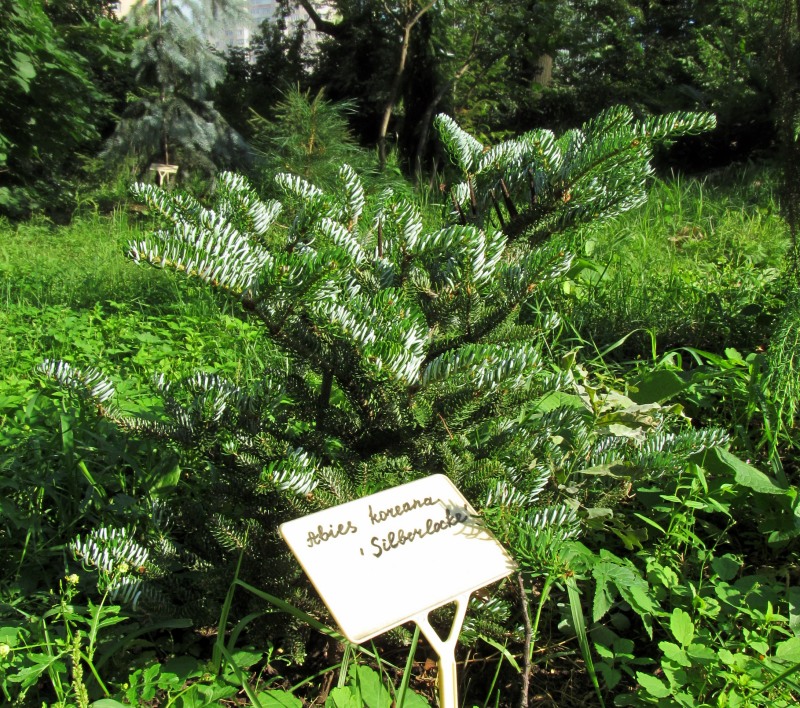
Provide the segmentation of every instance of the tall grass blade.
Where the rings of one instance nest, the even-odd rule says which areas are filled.
[[[581,651],[588,672],[597,696],[601,706],[605,707],[604,701],[593,662],[581,604],[580,595],[574,575],[570,575],[565,578],[565,583],[567,588],[570,604],[571,615]]]

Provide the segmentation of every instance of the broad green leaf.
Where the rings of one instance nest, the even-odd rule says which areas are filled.
[[[330,693],[325,703],[325,708],[363,708],[363,702],[354,693],[350,686],[334,688]]]
[[[681,608],[675,608],[672,613],[670,620],[670,629],[676,640],[680,643],[682,647],[687,647],[692,641],[695,634],[695,630],[693,622],[689,614]]]
[[[759,493],[775,495],[786,495],[791,494],[791,490],[783,488],[775,481],[762,472],[728,451],[720,448],[713,448],[700,455],[693,456],[702,467],[711,472],[728,475],[732,474],[737,484]]]
[[[656,698],[665,698],[669,696],[671,692],[670,688],[665,685],[661,680],[653,676],[640,672],[636,672],[636,678],[640,686],[652,696]]]
[[[16,627],[0,627],[0,643],[8,644],[9,646],[14,647],[17,642],[17,638],[20,632],[20,628]]]
[[[638,404],[663,402],[686,389],[689,384],[680,377],[677,372],[667,369],[659,369],[645,373],[632,387],[637,390],[629,390],[629,397]]]
[[[638,614],[643,623],[648,635],[652,637],[652,617],[657,609],[650,590],[646,582],[639,578],[633,585],[629,586],[622,584],[617,585],[617,586],[624,600],[629,603],[634,611]]]
[[[726,554],[722,556],[714,558],[711,562],[711,567],[721,580],[726,581],[732,580],[738,573],[742,563],[731,554]]]
[[[605,684],[608,689],[612,689],[618,684],[622,677],[621,671],[610,666],[604,662],[599,662],[594,665],[597,671],[603,678]]]
[[[633,585],[636,580],[635,572],[629,567],[611,561],[606,560],[596,563],[592,568],[592,575],[597,583],[593,606],[593,621],[598,622],[610,608],[614,599],[614,595],[609,586],[610,582],[616,587]]]
[[[259,661],[263,658],[263,652],[254,652],[242,650],[239,650],[232,653],[232,659],[238,667],[244,669],[248,668]]]
[[[165,474],[157,476],[149,486],[149,490],[151,494],[160,491],[168,492],[175,488],[179,484],[181,473],[181,465],[175,464],[170,471]]]
[[[571,408],[580,410],[584,410],[586,406],[584,402],[578,395],[567,393],[560,391],[554,391],[543,396],[528,409],[531,413],[538,412],[546,412],[560,408]]]
[[[103,698],[95,701],[91,704],[92,708],[130,708],[122,703],[116,700],[109,698]]]
[[[29,85],[29,81],[36,77],[37,72],[32,60],[31,57],[21,52],[15,52],[13,61],[16,75],[21,80],[21,84]]]
[[[792,662],[800,662],[800,637],[793,637],[778,644],[775,649],[775,656],[776,658]]]
[[[367,666],[353,665],[349,672],[351,681],[356,684],[361,693],[364,704],[369,708],[388,708],[391,704],[391,698],[389,692],[383,684],[379,675],[376,671]]]
[[[795,635],[800,635],[800,587],[795,586],[788,589],[789,617],[789,627]]]
[[[716,449],[715,452],[723,464],[727,464],[734,472],[736,482],[757,492],[768,494],[785,494],[789,491],[780,487],[776,481],[772,479],[762,472],[724,449]]]
[[[689,657],[696,663],[703,665],[707,665],[716,660],[717,656],[713,649],[703,644],[693,643],[686,650]]]
[[[264,691],[257,696],[262,708],[302,708],[303,702],[292,694],[285,691],[276,690]]]
[[[10,675],[7,680],[15,683],[19,683],[25,688],[32,686],[37,682],[40,676],[52,667],[53,671],[59,673],[66,672],[66,665],[56,657],[52,657],[45,655],[34,655],[30,654],[26,657],[37,663],[32,666],[22,668],[15,674]]]
[[[676,664],[686,667],[690,667],[692,663],[684,649],[671,642],[663,641],[659,643],[659,647],[662,651],[665,657]]]
[[[430,708],[430,705],[426,699],[421,695],[412,691],[408,690],[405,695],[402,708]]]
[[[190,656],[182,655],[171,658],[164,663],[163,670],[166,673],[173,673],[182,679],[185,680],[199,673],[200,665],[197,659]]]

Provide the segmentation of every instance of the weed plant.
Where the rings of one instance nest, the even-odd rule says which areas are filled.
[[[599,351],[625,338],[614,357],[621,358],[650,357],[653,349],[662,352],[684,345],[719,353],[726,347],[735,347],[746,353],[766,344],[772,322],[785,297],[784,267],[790,238],[778,209],[770,171],[750,169],[737,173],[725,173],[703,180],[691,180],[677,175],[652,185],[647,203],[612,222],[599,225],[580,233],[585,261],[565,286],[566,299],[557,303],[581,340],[595,343]]]

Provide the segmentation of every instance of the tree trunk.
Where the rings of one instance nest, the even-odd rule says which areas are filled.
[[[313,22],[315,31],[337,38],[340,37],[347,32],[349,28],[346,19],[343,23],[336,24],[322,18],[316,10],[309,0],[298,0],[299,5],[303,8]]]
[[[410,42],[412,29],[419,21],[435,4],[435,0],[429,0],[418,12],[403,23],[395,17],[395,21],[403,32],[403,37],[399,59],[381,121],[378,140],[379,164],[381,172],[385,168],[386,160],[386,139],[388,128],[397,100],[403,75],[405,70]],[[413,4],[409,1],[409,7]]]
[[[458,81],[467,71],[470,65],[470,60],[467,60],[459,69],[449,81],[442,85],[428,105],[420,121],[420,132],[414,162],[416,170],[418,174],[422,174],[422,159],[428,140],[435,110],[447,92],[453,88]]]
[[[538,58],[537,65],[538,72],[534,78],[534,83],[538,84],[545,88],[549,87],[552,81],[554,58],[549,54],[543,54]]]
[[[385,105],[380,127],[378,143],[379,161],[380,170],[383,171],[386,163],[386,138],[389,124],[397,99],[403,74],[405,69],[410,41],[412,26],[407,24],[404,29],[403,39],[398,66],[393,79],[386,105]]]

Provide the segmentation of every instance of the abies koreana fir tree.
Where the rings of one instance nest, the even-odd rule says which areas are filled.
[[[556,490],[563,470],[621,459],[629,466],[648,465],[648,475],[671,469],[677,458],[719,441],[715,433],[670,432],[657,404],[643,412],[623,396],[601,397],[572,369],[549,358],[548,339],[558,313],[534,317],[527,306],[546,282],[566,272],[572,260],[556,235],[578,224],[609,219],[643,201],[653,145],[714,127],[712,115],[676,114],[639,121],[626,108],[615,108],[560,136],[540,129],[488,149],[444,115],[436,120],[443,141],[463,175],[448,197],[451,219],[440,228],[427,228],[416,205],[389,191],[368,199],[357,173],[342,164],[336,188],[326,192],[296,176],[281,173],[275,178],[283,196],[279,201],[262,201],[241,175],[220,174],[212,209],[188,196],[141,184],[134,187],[135,196],[163,219],[163,228],[130,245],[130,258],[199,279],[241,303],[243,313],[263,325],[266,367],[261,378],[240,387],[214,374],[199,373],[183,381],[154,380],[164,406],[159,415],[136,417],[121,413],[111,380],[99,372],[46,361],[40,369],[85,400],[86,406],[131,435],[148,437],[182,454],[182,493],[168,503],[172,528],[152,544],[148,567],[172,569],[166,580],[201,595],[222,597],[240,550],[244,549],[242,574],[267,589],[294,573],[276,533],[278,522],[429,474],[444,472],[489,516],[522,519],[529,529],[562,528],[564,536],[574,533],[577,516],[571,507],[540,508],[558,500]],[[291,584],[283,582],[281,595],[292,594]]]

